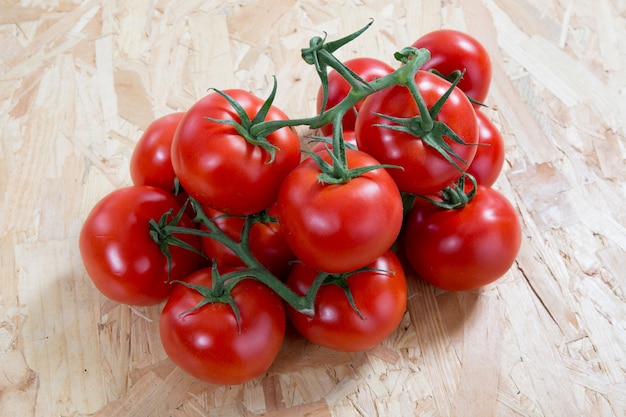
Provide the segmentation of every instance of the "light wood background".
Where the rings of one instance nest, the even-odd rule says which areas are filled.
[[[171,1],[167,0],[0,0],[0,337],[0,416],[395,416],[625,416],[626,276],[626,137],[626,2],[622,0],[384,0]],[[83,270],[76,240],[86,213],[104,194],[129,183],[128,162],[133,146],[149,122],[157,116],[186,108],[212,88],[240,87],[266,97],[274,74],[280,82],[276,104],[293,117],[311,116],[318,84],[314,71],[299,59],[311,36],[340,37],[364,25],[371,18],[376,19],[371,29],[340,53],[340,57],[373,56],[391,63],[393,53],[428,31],[442,27],[466,30],[483,42],[492,55],[494,70],[488,113],[504,133],[508,159],[497,186],[519,209],[525,236],[517,264],[497,283],[479,291],[446,294],[412,278],[408,311],[398,331],[376,349],[356,354],[331,353],[290,334],[275,365],[265,377],[240,386],[214,386],[189,378],[166,358],[158,337],[159,307],[133,308],[109,302],[96,291]]]

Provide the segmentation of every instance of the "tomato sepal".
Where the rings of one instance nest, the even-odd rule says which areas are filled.
[[[330,66],[338,71],[345,78],[354,81],[363,86],[368,86],[367,82],[346,67],[336,58],[331,54],[341,47],[355,39],[368,29],[374,23],[372,18],[369,23],[362,28],[351,34],[337,40],[325,43],[325,39],[317,36],[312,38],[309,43],[310,47],[301,49],[301,55],[304,61],[310,65],[314,65],[317,73],[320,78],[323,92],[322,109],[325,109],[328,98],[328,75],[327,68]],[[322,59],[319,58],[322,54]]]
[[[250,277],[255,272],[251,269],[237,270],[221,275],[218,270],[216,262],[211,265],[212,287],[203,286],[179,280],[174,282],[178,284],[183,285],[190,289],[197,291],[203,298],[197,305],[184,311],[179,314],[180,317],[199,309],[206,305],[214,303],[223,303],[230,306],[237,321],[239,334],[241,334],[241,320],[240,311],[235,301],[230,292],[239,282]]]
[[[250,118],[244,108],[233,98],[223,91],[214,88],[212,90],[224,98],[233,108],[239,117],[241,122],[237,122],[234,120],[225,120],[209,117],[205,117],[207,120],[218,123],[230,125],[249,143],[260,147],[270,154],[270,160],[266,163],[270,164],[274,162],[276,152],[279,148],[268,141],[265,136],[273,132],[267,131],[255,134],[251,134],[251,128],[265,121],[265,119],[273,103],[277,89],[277,81],[274,75],[273,87],[270,94],[252,120]]]
[[[428,196],[420,195],[414,195],[415,198],[420,198],[429,202],[440,208],[449,210],[460,209],[466,206],[474,197],[478,189],[478,183],[475,177],[468,173],[463,173],[456,183],[454,183],[442,190],[439,194],[438,198],[432,198]],[[470,186],[466,182],[466,178],[470,180]]]
[[[462,71],[457,69],[453,71],[446,75],[439,71],[431,67],[428,71],[452,83],[456,82],[460,82],[463,77],[465,70]],[[485,103],[479,101],[471,97],[470,95],[466,94],[466,96],[471,103],[476,106],[481,107],[488,107]]]
[[[339,274],[330,274],[323,279],[322,285],[335,285],[342,289],[350,306],[351,306],[353,310],[362,320],[366,320],[356,305],[352,292],[348,284],[348,279],[353,275],[366,272],[374,272],[393,275],[395,271],[386,270],[367,266],[350,272]]]
[[[161,216],[158,221],[151,219],[148,223],[150,237],[158,246],[162,254],[166,257],[167,263],[168,282],[170,282],[172,263],[172,256],[169,247],[174,246],[191,251],[203,257],[205,257],[203,252],[173,234],[183,231],[185,234],[188,228],[182,228],[178,227],[187,207],[188,201],[186,201],[171,221],[169,219],[172,215],[174,210],[170,209]]]
[[[326,149],[331,159],[332,163],[324,161],[321,156],[317,153],[309,151],[305,151],[317,164],[321,172],[318,176],[318,181],[322,184],[343,184],[368,172],[378,169],[402,169],[401,166],[386,164],[380,164],[354,168],[349,168],[346,161],[339,158],[328,146]]]
[[[408,83],[407,87],[411,93],[418,107],[420,114],[408,118],[396,117],[375,112],[374,115],[394,123],[396,125],[389,125],[377,123],[372,126],[406,133],[422,139],[425,144],[435,150],[458,170],[463,172],[465,168],[461,167],[456,160],[460,161],[466,168],[469,164],[444,140],[444,136],[459,144],[464,145],[472,146],[464,141],[448,126],[443,122],[435,120],[444,105],[456,87],[462,76],[456,79],[439,99],[435,103],[430,109],[428,109],[415,83]]]

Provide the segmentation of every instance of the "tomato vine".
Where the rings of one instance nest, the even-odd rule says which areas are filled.
[[[309,152],[311,156],[321,169],[318,179],[321,183],[334,184],[344,183],[367,172],[382,168],[403,169],[399,166],[384,164],[355,168],[348,167],[341,119],[347,112],[352,111],[356,104],[374,93],[393,86],[404,86],[409,90],[421,113],[410,120],[379,115],[395,123],[387,128],[406,132],[423,138],[427,144],[435,149],[460,171],[462,170],[453,158],[459,158],[444,140],[444,136],[450,137],[459,144],[464,142],[442,122],[435,121],[436,116],[463,75],[457,77],[448,90],[433,107],[427,107],[415,82],[415,74],[430,57],[430,52],[426,49],[407,47],[393,55],[402,65],[390,74],[367,82],[335,57],[334,52],[360,35],[372,25],[372,20],[361,29],[341,39],[328,42],[320,37],[311,38],[308,48],[302,49],[301,54],[305,62],[314,66],[320,80],[322,90],[327,97],[328,83],[327,72],[329,68],[336,70],[350,85],[350,93],[335,106],[312,117],[296,119],[274,120],[264,120],[276,96],[277,84],[275,76],[271,93],[256,116],[252,120],[237,101],[218,89],[213,90],[228,101],[239,116],[241,122],[208,118],[213,121],[230,125],[251,144],[258,145],[271,154],[271,164],[276,148],[264,138],[279,129],[306,126],[314,129],[333,122],[332,146],[327,149],[331,157],[330,163],[323,160],[317,153]],[[298,296],[286,285],[270,273],[250,252],[248,241],[251,227],[256,218],[252,215],[246,216],[246,221],[239,242],[230,238],[216,226],[215,222],[204,213],[202,205],[190,197],[191,205],[196,214],[195,222],[203,225],[209,230],[179,228],[174,220],[171,224],[155,223],[151,224],[154,236],[164,237],[186,233],[217,240],[234,252],[247,266],[246,271],[236,273],[239,278],[247,274],[268,286],[293,308],[304,314],[313,314],[315,295],[320,286],[336,275],[322,271],[304,296]],[[203,292],[207,300],[224,301],[224,292],[235,285],[223,285],[232,275],[219,276],[216,272],[213,285],[220,288],[219,295],[212,291]],[[167,245],[178,245],[178,241],[165,238],[158,242],[167,257]]]
[[[334,54],[372,26],[372,20],[358,31],[333,41],[316,35],[301,52],[302,59],[314,68],[320,82],[315,116],[291,119],[274,104],[278,86],[276,76],[266,100],[239,89],[213,89],[185,112],[156,120],[140,139],[130,165],[134,186],[110,194],[92,209],[82,228],[79,245],[85,267],[94,284],[109,298],[128,304],[154,305],[167,300],[161,314],[160,331],[164,349],[176,364],[200,379],[223,384],[242,383],[267,371],[281,346],[287,319],[307,340],[336,350],[355,351],[372,348],[394,332],[405,313],[407,298],[404,268],[409,264],[420,277],[440,288],[452,290],[474,289],[500,278],[513,263],[521,241],[521,227],[513,207],[500,193],[489,188],[499,175],[504,157],[502,139],[478,110],[490,81],[490,63],[483,48],[468,35],[452,31],[436,31],[394,54],[397,68],[365,56],[343,63]],[[311,136],[319,144],[306,151],[295,128],[303,126],[330,136]],[[467,64],[461,61],[463,44],[476,45]],[[480,164],[471,169],[479,147],[481,151]],[[451,41],[431,43],[439,37]]]

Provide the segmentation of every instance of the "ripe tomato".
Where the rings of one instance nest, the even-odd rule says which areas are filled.
[[[384,62],[373,58],[365,57],[359,57],[344,62],[343,64],[362,78],[365,82],[370,82],[377,78],[381,78],[389,74],[394,70],[391,66]],[[335,70],[331,70],[328,74],[328,96],[327,103],[324,110],[330,109],[342,101],[348,94],[351,88],[349,83]],[[344,116],[342,122],[344,130],[354,130],[354,126],[356,121],[356,116],[353,111],[349,111]],[[320,86],[317,97],[317,110],[319,115],[322,109],[323,92]],[[321,127],[323,134],[328,135],[332,135],[333,123]],[[355,106],[356,111],[358,112],[362,103],[362,101]]]
[[[307,158],[283,181],[278,198],[278,217],[286,240],[297,258],[315,269],[334,273],[349,272],[367,265],[390,248],[400,231],[403,213],[401,197],[397,187],[387,171],[381,168],[366,173],[342,184],[325,184],[318,181],[320,168],[312,158]],[[346,150],[347,161],[350,168],[378,165],[377,161],[366,153],[354,150]],[[327,152],[320,156],[329,163],[330,157]]]
[[[212,302],[195,309],[206,298],[196,290],[182,284],[178,284],[163,309],[160,320],[160,335],[165,352],[174,363],[196,378],[216,384],[230,385],[244,383],[265,373],[273,362],[282,344],[286,326],[286,319],[283,301],[276,294],[263,284],[253,279],[244,279],[234,286],[230,294],[239,312],[239,322],[230,304],[222,302]],[[208,287],[212,286],[211,268],[198,270],[184,280],[189,284]]]
[[[148,185],[163,189],[164,191],[172,192],[174,185],[174,181],[176,176],[173,169],[171,159],[171,144],[177,127],[185,112],[178,112],[166,115],[157,119],[150,124],[146,129],[135,146],[130,162],[130,173],[132,181],[134,185]]]
[[[424,48],[430,51],[431,57],[420,69],[425,70],[436,70],[446,77],[455,71],[465,71],[463,77],[457,86],[472,99],[481,103],[486,100],[492,77],[492,66],[488,52],[480,42],[466,33],[454,30],[442,29],[425,34],[414,42],[412,46],[418,48]]]
[[[278,221],[272,221],[268,219],[268,221],[258,221],[251,226],[249,237],[249,247],[252,255],[274,275],[280,279],[285,279],[290,268],[290,262],[294,260],[295,256],[287,244]],[[223,244],[216,240],[208,237],[202,237],[202,244],[206,255],[220,266],[245,266],[242,260],[231,250]],[[215,220],[216,225],[228,236],[235,241],[240,241],[241,234],[246,220],[242,217],[219,217],[224,214],[212,208],[204,208],[205,214]],[[267,212],[267,218],[277,216],[277,207],[274,203]],[[206,231],[205,226],[200,227]]]
[[[396,169],[389,171],[401,191],[422,195],[426,195],[438,192],[460,177],[461,172],[432,147],[427,145],[422,138],[409,133],[393,130],[387,127],[395,123],[374,113],[403,118],[411,118],[420,114],[415,101],[407,88],[400,86],[394,86],[370,95],[365,101],[358,116],[355,130],[358,149],[368,153],[382,163],[402,166],[404,170]],[[453,158],[460,167],[465,169],[475,156],[478,139],[478,128],[474,108],[461,90],[455,88],[434,120],[444,123],[466,143],[461,145],[444,136],[444,139],[463,161]],[[415,82],[429,110],[450,87],[451,83],[433,74],[422,70],[416,72]]]
[[[309,340],[319,345],[341,351],[358,351],[370,349],[382,342],[396,329],[403,317],[406,308],[407,292],[404,272],[398,258],[390,250],[367,266],[377,269],[352,274],[343,281],[341,277],[332,277],[340,281],[333,283],[326,283],[321,286],[316,295],[314,307],[316,312],[313,317],[302,314],[290,306],[287,306],[287,316],[296,329]],[[304,295],[313,282],[318,273],[315,269],[301,263],[296,263],[286,282],[298,295]],[[355,305],[362,317],[360,317],[350,304],[341,283],[347,284]],[[391,273],[381,272],[382,269]]]
[[[164,301],[174,288],[168,281],[168,265],[167,260],[151,237],[149,223],[151,219],[158,221],[164,213],[173,208],[175,215],[181,209],[174,196],[158,188],[147,186],[131,186],[116,190],[102,198],[93,208],[85,220],[80,233],[79,242],[80,253],[87,272],[96,287],[107,297],[117,302],[133,305],[153,305]],[[183,278],[201,266],[202,258],[190,250],[170,246],[172,260],[170,278],[176,280]],[[175,235],[200,251],[201,247],[200,239],[195,235]],[[184,214],[178,225],[183,227],[194,228],[193,222]]]
[[[407,218],[404,233],[404,249],[411,266],[420,277],[439,288],[453,291],[475,289],[495,281],[507,272],[514,262],[521,244],[521,226],[515,210],[511,204],[501,193],[489,187],[478,186],[477,192],[467,205],[458,209],[442,209],[422,199],[417,199]]]
[[[175,172],[185,191],[204,206],[209,206],[226,213],[237,215],[245,215],[259,212],[275,202],[280,184],[286,175],[297,166],[301,158],[299,137],[293,129],[283,128],[267,136],[267,141],[278,148],[272,163],[270,153],[257,145],[250,144],[237,131],[234,126],[213,121],[208,118],[241,123],[241,118],[225,98],[217,93],[211,93],[198,101],[186,112],[175,134],[172,145],[172,161]],[[259,98],[243,90],[227,90],[223,91],[239,103],[252,120],[265,102]],[[285,119],[287,115],[272,105],[265,120]]]
[[[494,184],[502,170],[505,158],[505,149],[503,139],[498,129],[484,113],[477,109],[476,114],[479,130],[479,144],[485,146],[478,146],[476,154],[467,171],[469,174],[473,175],[479,184],[487,186],[491,186]]]

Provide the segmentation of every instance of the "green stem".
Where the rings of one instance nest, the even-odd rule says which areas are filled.
[[[334,184],[344,183],[370,170],[381,168],[399,168],[383,165],[354,170],[347,166],[341,121],[346,113],[354,108],[361,100],[378,91],[397,85],[402,85],[408,87],[416,98],[417,103],[424,115],[422,124],[428,128],[432,129],[433,121],[415,83],[415,74],[430,57],[429,51],[425,49],[407,48],[395,56],[406,64],[386,76],[367,82],[350,70],[327,50],[317,46],[315,58],[310,60],[321,68],[331,67],[338,71],[350,85],[350,90],[347,96],[339,103],[330,109],[310,118],[266,121],[254,124],[249,129],[249,133],[253,136],[259,135],[264,136],[280,128],[307,125],[311,128],[317,128],[332,122],[334,127],[333,136],[332,164],[327,163],[312,155],[321,168],[319,182]],[[321,77],[323,85],[327,77],[325,71]]]
[[[249,237],[251,226],[259,219],[253,215],[247,216],[239,243],[222,232],[212,219],[208,217],[198,202],[192,199],[192,205],[196,213],[195,221],[203,224],[209,230],[204,230],[193,228],[186,228],[174,225],[164,225],[161,232],[167,235],[178,234],[186,234],[215,239],[226,246],[238,256],[247,267],[246,271],[237,271],[235,278],[229,274],[222,276],[214,277],[213,292],[218,295],[224,292],[229,292],[237,282],[246,277],[252,277],[265,284],[280,296],[283,300],[302,313],[312,315],[314,311],[314,301],[317,290],[328,274],[320,273],[317,279],[319,283],[312,285],[304,296],[299,296],[284,283],[263,266],[252,254],[249,248]]]
[[[260,135],[264,136],[283,127],[293,127],[305,125],[313,129],[323,126],[332,122],[336,119],[340,120],[348,111],[352,111],[353,107],[360,101],[373,93],[395,85],[401,85],[408,86],[412,84],[415,85],[414,76],[419,69],[430,57],[429,51],[425,49],[413,49],[414,53],[405,64],[393,72],[385,76],[364,84],[359,80],[350,77],[346,80],[351,84],[351,89],[348,95],[339,103],[332,108],[319,115],[307,118],[284,120],[273,120],[261,122],[250,127],[249,133],[254,136]],[[319,59],[330,66],[334,59],[328,58],[324,52]],[[425,113],[428,113],[427,108]]]
[[[416,103],[417,104],[420,116],[419,120],[421,129],[425,132],[429,132],[433,129],[434,125],[434,121],[430,114],[429,110],[421,94],[418,89],[417,85],[413,82],[408,84],[407,87]]]
[[[348,170],[347,160],[343,135],[343,130],[342,121],[343,115],[338,112],[333,122],[332,151],[336,161],[333,165],[333,170],[334,178],[348,178],[347,168]]]

